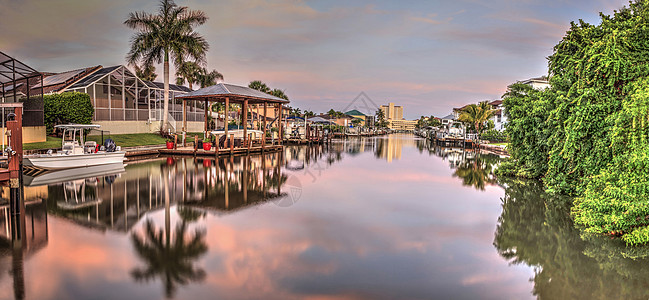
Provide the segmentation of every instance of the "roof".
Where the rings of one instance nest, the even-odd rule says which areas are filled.
[[[454,115],[452,114],[450,114],[446,116],[441,118],[442,119],[454,120]]]
[[[103,68],[80,80],[75,83],[67,88],[68,89],[84,88],[87,87],[92,84],[119,68],[120,66],[116,66]]]
[[[87,70],[85,69],[76,69],[78,70],[74,70],[56,74],[45,77],[42,82],[34,86],[34,88],[40,87],[43,86],[43,87],[48,86],[64,83]]]
[[[188,93],[193,91],[187,87],[181,85],[169,84],[169,89],[175,91],[186,92]],[[143,81],[148,87],[158,89],[164,89],[164,84],[165,83],[161,82]]]
[[[524,80],[519,81],[519,83],[527,84],[533,82],[549,83],[547,77],[543,76],[539,77],[531,78],[530,79]]]
[[[177,97],[177,99],[190,100],[218,100],[226,98],[229,98],[234,101],[253,100],[253,103],[267,102],[282,103],[290,103],[290,101],[276,97],[254,89],[246,87],[223,83],[218,83],[218,84],[200,89]]]
[[[355,109],[347,112],[345,112],[346,115],[357,116],[366,116],[366,115]]]
[[[42,75],[38,71],[15,59],[0,51],[0,84],[11,82],[15,80],[16,81]]]
[[[501,105],[503,101],[501,100],[495,100],[488,103],[493,106],[497,106]]]
[[[332,121],[325,119],[321,117],[312,117],[307,120],[316,123],[332,123]]]

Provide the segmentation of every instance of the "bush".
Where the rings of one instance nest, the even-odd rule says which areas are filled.
[[[480,135],[480,140],[486,140],[490,142],[497,143],[507,142],[508,141],[508,137],[506,133],[502,131],[494,130],[496,129],[493,129],[482,132]]]
[[[46,95],[43,97],[44,105],[44,120],[47,130],[47,132],[52,133],[55,125],[71,123],[82,124],[91,124],[94,113],[94,109],[89,95],[84,93],[72,92],[66,92],[59,94]]]

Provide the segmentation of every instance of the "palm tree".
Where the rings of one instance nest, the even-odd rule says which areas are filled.
[[[270,89],[266,84],[261,81],[257,80],[250,82],[248,87],[254,89],[258,90],[265,93],[270,93],[271,90]]]
[[[203,68],[201,72],[201,74],[199,78],[199,82],[201,87],[202,88],[214,85],[216,84],[218,80],[222,80],[225,78],[224,77],[221,73],[216,70],[212,70],[212,71],[208,73],[207,69]]]
[[[156,70],[155,66],[151,65],[146,65],[141,68],[140,68],[137,64],[133,66],[135,70],[136,76],[141,79],[147,81],[153,81],[157,78]]]
[[[128,64],[135,64],[140,60],[146,65],[152,65],[156,63],[163,63],[164,93],[164,103],[163,118],[161,129],[166,130],[168,120],[169,102],[169,61],[171,57],[177,69],[185,61],[189,58],[199,63],[204,62],[209,45],[203,37],[194,31],[194,27],[205,23],[208,19],[204,12],[196,10],[190,10],[186,7],[178,7],[173,0],[161,0],[159,10],[157,15],[144,12],[132,12],[123,24],[136,31],[131,41],[131,48],[127,56]]]
[[[176,71],[176,84],[181,85],[185,84],[186,81],[192,91],[193,89],[193,84],[199,84],[202,74],[203,68],[194,62],[183,62]]]
[[[285,93],[285,92],[279,89],[274,89],[269,93],[274,96],[282,99],[289,100],[288,96]]]
[[[305,118],[307,118],[315,116],[315,113],[314,112],[309,110],[305,110],[304,113]]]
[[[474,128],[478,134],[482,132],[485,126],[485,124],[493,115],[493,110],[486,100],[477,104],[472,104],[463,109],[458,119],[460,121],[467,123],[472,124]]]

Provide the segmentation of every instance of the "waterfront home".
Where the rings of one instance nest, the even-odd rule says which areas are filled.
[[[160,125],[163,116],[164,88],[163,83],[146,81],[140,79],[124,66],[119,65],[110,67],[95,67],[49,75],[43,80],[44,86],[59,86],[55,89],[51,89],[49,93],[58,93],[71,91],[85,93],[89,95],[94,108],[93,123],[101,125],[103,130],[109,131],[113,134],[158,132]],[[168,126],[173,131],[181,131],[177,120],[182,119],[182,101],[175,99],[178,96],[192,91],[187,87],[169,84],[169,105]],[[204,107],[202,103],[195,103],[187,108],[188,126],[187,131],[201,131],[203,126]]]
[[[34,88],[43,78],[43,74],[39,72],[18,60],[0,51],[0,99],[2,103],[11,102],[23,102],[22,133],[22,138],[25,143],[46,141],[46,128],[44,124],[43,101],[42,96],[43,92],[43,88]],[[11,111],[3,111],[0,126],[4,124],[4,116]],[[6,136],[4,127],[0,127],[0,134]],[[4,138],[2,144],[5,145]]]

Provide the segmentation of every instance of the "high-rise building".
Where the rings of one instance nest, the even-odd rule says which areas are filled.
[[[387,120],[402,120],[403,118],[403,107],[394,105],[395,104],[391,102],[387,105],[381,105],[380,109],[382,110]]]
[[[388,105],[381,105],[380,109],[382,110],[385,117],[389,124],[388,128],[395,130],[404,130],[409,131],[414,130],[416,124],[416,120],[407,120],[403,119],[403,107],[394,105],[391,101]]]

